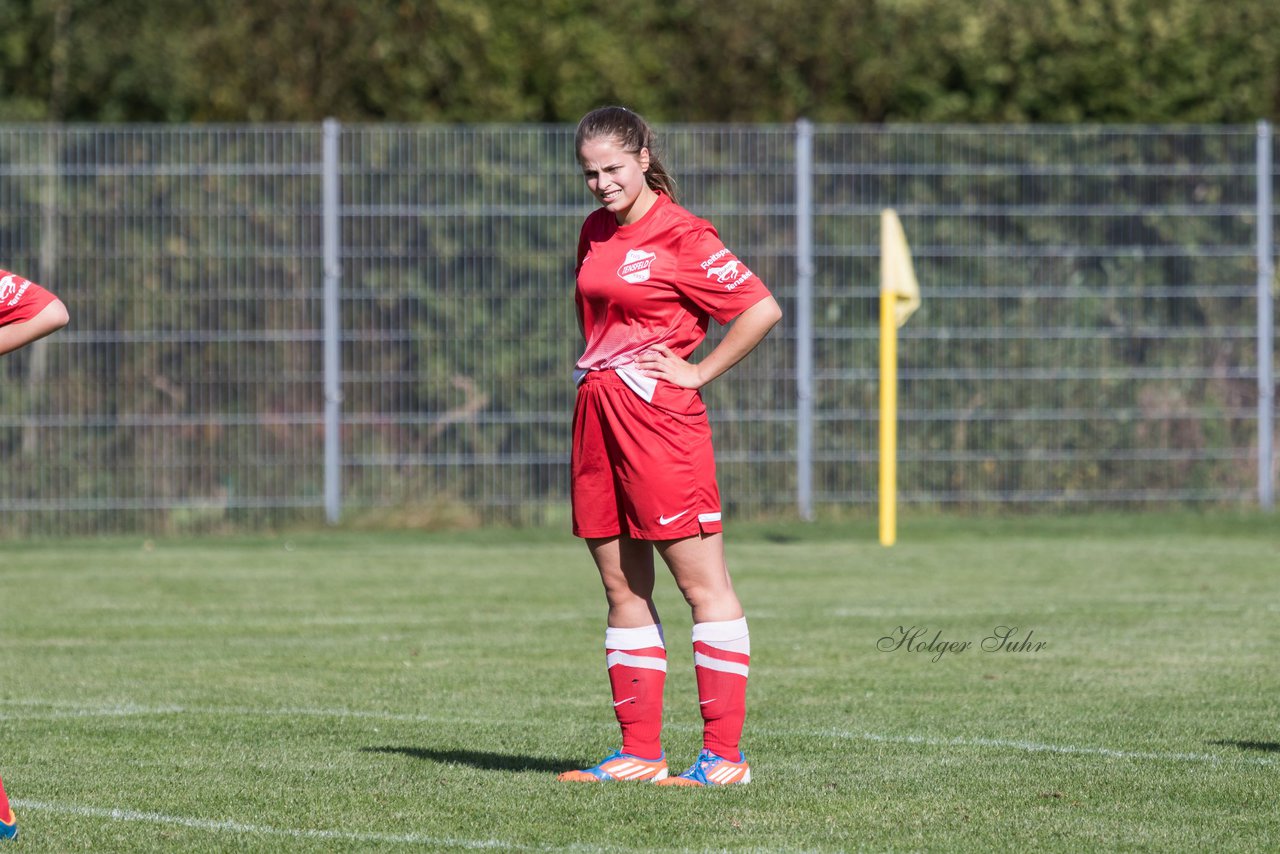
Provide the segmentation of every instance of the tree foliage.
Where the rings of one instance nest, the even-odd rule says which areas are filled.
[[[372,3],[349,0],[8,0],[0,6],[0,112],[9,120],[172,122],[313,121],[330,115],[349,121],[564,122],[603,102],[624,102],[660,121],[788,121],[804,115],[825,122],[1241,122],[1280,117],[1280,5],[1270,0],[987,0],[981,4],[944,0],[677,0],[609,3],[598,0],[438,0]]]

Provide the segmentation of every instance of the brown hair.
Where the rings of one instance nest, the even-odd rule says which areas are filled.
[[[579,122],[575,136],[575,151],[579,153],[586,142],[602,138],[611,140],[618,144],[623,150],[638,156],[641,150],[647,148],[649,153],[649,167],[646,173],[646,183],[651,189],[660,191],[676,202],[676,180],[667,171],[660,160],[654,130],[640,115],[624,107],[616,106],[606,106],[590,111]]]

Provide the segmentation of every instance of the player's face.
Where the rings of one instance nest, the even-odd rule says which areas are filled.
[[[643,148],[638,154],[626,151],[611,139],[601,138],[585,141],[579,152],[579,158],[587,186],[605,208],[615,215],[619,223],[624,225],[636,221],[647,211],[656,195],[647,185],[645,174],[649,166],[649,151]]]

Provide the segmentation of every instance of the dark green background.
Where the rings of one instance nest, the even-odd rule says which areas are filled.
[[[985,0],[980,4],[945,0],[671,0],[616,3],[597,0],[439,0],[383,3],[348,0],[6,0],[0,4],[0,115],[7,121],[41,120],[155,122],[310,121],[330,115],[347,121],[564,122],[603,102],[623,102],[659,121],[788,121],[804,116],[823,122],[1243,122],[1280,116],[1280,5],[1271,0]]]

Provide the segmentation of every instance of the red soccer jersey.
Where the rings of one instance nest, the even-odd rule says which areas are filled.
[[[54,295],[33,282],[22,277],[4,270],[0,270],[0,326],[30,320],[54,300]]]
[[[687,358],[705,338],[709,317],[724,325],[770,293],[767,288],[721,241],[713,226],[660,194],[654,204],[637,223],[619,226],[613,213],[601,208],[589,215],[583,226],[578,246],[576,306],[586,346],[576,365],[579,371],[618,369],[631,366],[641,352],[662,343],[682,358]]]

